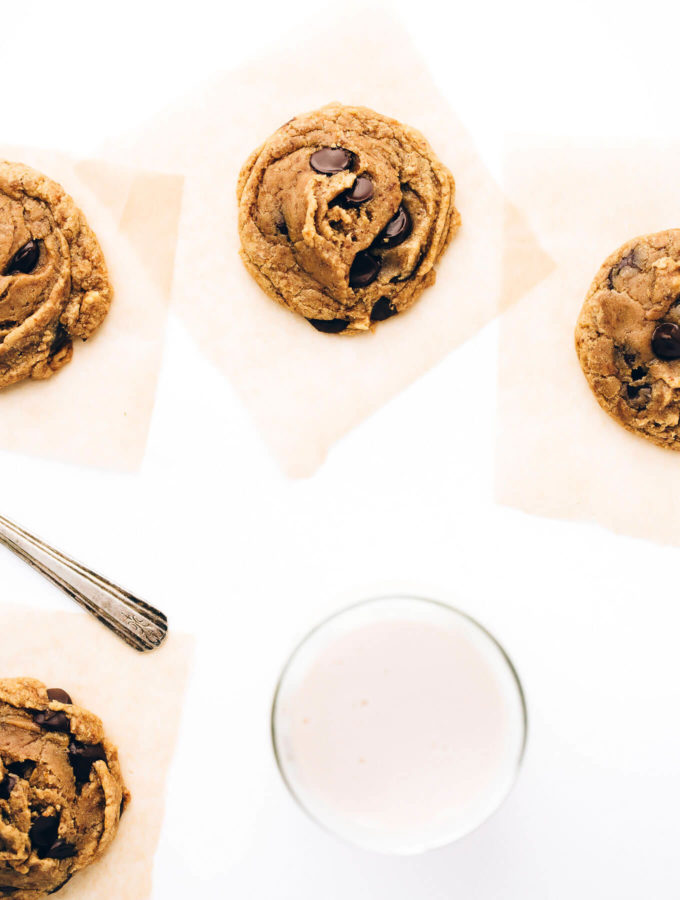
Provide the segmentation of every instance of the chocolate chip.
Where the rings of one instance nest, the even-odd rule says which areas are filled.
[[[626,396],[629,406],[635,409],[644,409],[648,404],[652,396],[652,390],[650,386],[638,386],[627,384],[625,386]]]
[[[628,366],[633,366],[638,356],[633,352],[624,352],[623,354],[624,360]]]
[[[389,298],[385,296],[383,296],[376,301],[371,311],[370,317],[372,321],[383,321],[397,314],[398,310],[393,306]]]
[[[84,783],[88,781],[93,763],[98,760],[106,760],[106,754],[102,744],[86,744],[76,741],[72,741],[69,746],[69,761],[74,771],[74,774],[77,782]]]
[[[652,341],[652,349],[656,356],[665,360],[672,360],[680,358],[680,326],[673,323],[661,323],[656,328],[653,334]]]
[[[55,335],[50,351],[51,355],[54,356],[71,343],[71,337],[65,326],[61,322],[58,323]]]
[[[611,268],[608,277],[608,282],[610,289],[614,289],[613,278],[617,276],[625,268],[629,267],[638,270],[640,269],[636,262],[635,253],[636,247],[631,252],[621,259],[619,263]]]
[[[337,334],[343,332],[349,326],[349,320],[340,318],[327,320],[311,318],[307,320],[312,324],[314,328],[321,332],[331,334]]]
[[[34,822],[29,831],[29,837],[33,846],[40,851],[47,851],[54,843],[58,839],[59,816],[40,815]]]
[[[62,839],[56,839],[49,849],[43,853],[43,857],[60,860],[72,857],[76,854],[76,849],[75,845]]]
[[[356,207],[372,198],[374,194],[374,188],[372,180],[366,176],[359,176],[356,180],[352,188],[342,194],[340,198],[341,204],[351,207]]]
[[[34,271],[38,263],[40,255],[40,246],[38,242],[31,240],[21,247],[15,254],[11,260],[5,272],[6,275],[17,274],[29,274]]]
[[[51,711],[47,711],[34,714],[34,720],[36,724],[48,731],[68,732],[70,729],[70,721],[64,712],[60,711]]]
[[[410,234],[412,229],[412,225],[410,217],[405,207],[402,204],[395,215],[387,224],[383,230],[378,236],[374,244],[378,248],[387,249],[396,246],[404,241]]]
[[[33,846],[37,851],[40,858],[66,859],[75,855],[76,849],[75,845],[58,837],[59,816],[40,815],[33,823],[29,831],[29,837]]]
[[[374,256],[366,251],[361,251],[356,256],[350,270],[349,277],[349,285],[353,288],[362,288],[368,286],[375,280],[379,273],[381,268],[381,262]]]
[[[279,233],[285,236],[288,236],[288,228],[286,223],[283,217],[280,222],[277,222],[276,226]]]
[[[59,688],[52,688],[47,690],[47,694],[49,699],[55,701],[65,704],[72,704],[72,700],[69,694],[65,691]]]
[[[647,375],[648,371],[647,366],[639,366],[631,369],[631,377],[634,382],[643,378]]]
[[[70,881],[73,876],[72,872],[60,885],[49,892],[49,896],[58,892]]]
[[[310,160],[310,164],[313,169],[320,174],[331,175],[335,174],[350,168],[353,161],[353,154],[348,150],[341,148],[324,147],[311,155]]]
[[[12,791],[18,780],[18,778],[14,775],[8,774],[0,783],[0,800],[8,800]]]
[[[24,760],[11,763],[6,765],[6,770],[22,779],[29,780],[36,766],[35,762],[31,760]]]

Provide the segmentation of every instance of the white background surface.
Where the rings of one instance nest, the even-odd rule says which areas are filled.
[[[596,528],[534,519],[493,504],[493,466],[496,327],[486,329],[341,442],[314,479],[292,483],[280,475],[226,381],[203,360],[179,323],[172,319],[146,461],[140,475],[126,477],[2,453],[3,512],[166,609],[174,626],[197,634],[197,659],[168,796],[167,816],[157,858],[154,898],[228,897],[258,900],[449,900],[678,897],[677,812],[680,802],[680,674],[677,551],[615,536]],[[370,595],[388,585],[437,593],[477,616],[502,640],[522,675],[530,711],[530,742],[523,774],[509,801],[487,825],[456,846],[415,859],[385,859],[345,847],[307,821],[287,795],[275,769],[268,739],[268,708],[278,671],[293,644],[314,623],[346,600]],[[678,12],[675,4],[500,2],[462,5],[399,1],[391,3],[428,59],[438,83],[472,133],[489,166],[500,174],[505,132],[649,137],[678,135]],[[89,153],[102,141],[134,126],[209,75],[293,39],[310,21],[334,15],[329,3],[177,4],[117,2],[2,4],[3,139]],[[21,563],[1,553],[2,598],[52,608],[69,603]],[[351,66],[351,47],[329,47],[329,66]]]

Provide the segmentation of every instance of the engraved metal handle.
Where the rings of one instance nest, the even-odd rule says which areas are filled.
[[[0,515],[0,541],[57,586],[114,632],[133,648],[141,652],[155,649],[163,642],[167,633],[167,618],[163,613],[54,549]]]

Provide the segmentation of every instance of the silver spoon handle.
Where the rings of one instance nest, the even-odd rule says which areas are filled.
[[[67,594],[135,649],[142,652],[157,648],[163,641],[167,633],[167,618],[163,613],[139,599],[44,543],[5,518],[0,515],[0,541]]]

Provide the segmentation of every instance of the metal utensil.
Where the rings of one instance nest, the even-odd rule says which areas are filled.
[[[167,618],[163,613],[54,549],[0,515],[0,541],[67,594],[135,649],[141,652],[155,649],[163,642],[167,633]]]

